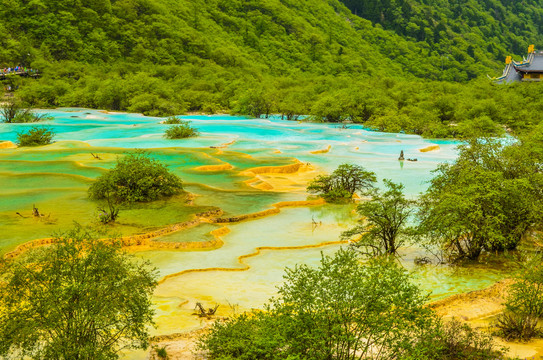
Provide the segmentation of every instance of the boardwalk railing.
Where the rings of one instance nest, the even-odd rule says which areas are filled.
[[[22,70],[12,70],[0,69],[0,80],[4,80],[9,77],[11,76],[32,77],[39,77],[40,73],[36,70],[32,69]]]

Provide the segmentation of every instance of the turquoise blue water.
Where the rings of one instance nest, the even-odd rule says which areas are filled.
[[[413,196],[424,190],[431,176],[431,172],[441,162],[450,161],[456,157],[455,148],[458,142],[443,140],[426,140],[413,135],[383,133],[370,131],[359,125],[353,125],[346,129],[340,129],[337,124],[320,124],[281,120],[277,118],[267,119],[251,119],[243,117],[218,115],[214,116],[181,116],[200,131],[201,136],[195,138],[176,140],[167,140],[162,136],[168,125],[159,123],[165,118],[147,117],[136,114],[115,113],[111,114],[95,110],[79,109],[46,111],[55,119],[40,124],[51,128],[57,133],[55,140],[73,140],[84,141],[93,146],[108,146],[146,149],[172,147],[187,148],[207,148],[235,141],[227,150],[269,155],[273,151],[279,150],[283,156],[296,158],[304,162],[309,162],[328,172],[333,171],[339,164],[348,162],[361,165],[376,173],[379,179],[388,178],[406,185],[406,193]],[[16,133],[35,124],[5,124],[0,127],[0,140],[16,141]],[[439,145],[441,150],[422,153],[418,150],[433,144]],[[417,162],[399,162],[397,158],[403,149],[406,158],[417,158]],[[331,145],[330,153],[322,154],[310,154],[311,151],[324,149]]]
[[[113,165],[118,153],[135,148],[148,149],[185,180],[185,189],[196,195],[195,204],[202,207],[217,206],[224,210],[224,216],[233,216],[265,210],[278,201],[304,200],[307,196],[303,188],[290,192],[265,192],[250,188],[242,182],[249,177],[238,174],[240,170],[257,166],[282,165],[292,162],[294,158],[313,165],[322,172],[330,172],[343,163],[357,164],[375,172],[379,180],[388,179],[404,184],[406,194],[413,197],[425,190],[437,164],[456,159],[458,142],[443,140],[428,140],[412,135],[373,132],[357,124],[342,130],[335,124],[322,124],[285,121],[278,118],[258,119],[230,116],[181,116],[199,130],[200,137],[178,140],[164,140],[163,134],[168,125],[159,123],[166,119],[132,114],[116,113],[112,114],[86,109],[62,109],[47,111],[54,119],[39,125],[50,126],[56,133],[55,141],[82,141],[94,147],[80,147],[77,143],[32,149],[0,150],[0,182],[5,192],[0,194],[0,226],[16,229],[19,234],[11,240],[11,245],[30,240],[18,229],[31,223],[41,237],[40,229],[56,229],[57,225],[35,224],[14,215],[15,211],[27,211],[34,202],[66,223],[76,219],[69,218],[77,208],[79,218],[86,219],[95,206],[86,199],[86,189],[89,183]],[[139,253],[141,257],[151,260],[163,276],[191,269],[251,267],[248,271],[234,273],[219,271],[192,273],[169,279],[157,288],[154,299],[157,310],[157,334],[181,332],[200,327],[199,320],[191,315],[196,301],[212,304],[238,303],[243,309],[262,306],[267,298],[275,294],[275,286],[281,282],[284,267],[304,262],[317,265],[321,251],[333,252],[339,245],[307,249],[287,249],[291,246],[314,245],[337,240],[342,232],[354,226],[356,219],[352,206],[326,206],[283,209],[280,214],[260,219],[227,225],[231,232],[222,236],[224,244],[220,249],[192,252],[155,249]],[[416,269],[416,280],[435,298],[486,286],[502,276],[499,272],[454,272],[451,268],[438,266]],[[205,241],[213,238],[209,232],[219,226],[205,224],[189,230],[170,234],[161,240],[170,242]],[[16,134],[36,124],[1,124],[0,140],[16,141]],[[220,164],[231,163],[235,169],[215,172],[202,172],[194,169],[201,165]],[[238,256],[253,253],[257,247],[288,247],[280,250],[264,250],[260,255],[238,262]],[[420,249],[401,250],[410,269]],[[145,359],[146,354],[128,353],[126,359]],[[417,158],[416,162],[398,161],[398,156],[403,149],[405,158]],[[89,155],[94,150],[105,159],[97,162]],[[432,145],[439,145],[439,150],[427,152],[418,151]],[[48,203],[61,201],[62,212]],[[317,154],[311,152],[329,147],[330,152]],[[220,150],[210,149],[228,144]]]

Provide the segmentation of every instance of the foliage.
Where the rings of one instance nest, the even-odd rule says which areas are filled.
[[[190,126],[190,121],[179,120],[178,125],[173,125],[168,128],[165,132],[164,137],[168,139],[179,139],[198,136],[199,134],[198,130]]]
[[[107,224],[115,222],[119,215],[119,207],[115,205],[115,203],[112,195],[109,191],[105,193],[105,197],[107,208],[103,207],[98,207],[98,220],[103,224]]]
[[[174,124],[182,124],[184,121],[180,118],[176,116],[173,116],[169,117],[164,121],[162,123],[171,125]]]
[[[373,187],[373,184],[376,180],[375,174],[364,169],[362,166],[349,164],[342,164],[330,175],[320,175],[309,183],[306,191],[318,194],[328,201],[335,202],[351,198],[356,191],[364,192]]]
[[[32,249],[25,255],[7,262],[2,267],[2,287],[0,291],[0,354],[12,358],[51,359],[116,359],[121,348],[139,349],[148,347],[148,325],[152,324],[153,311],[150,297],[156,284],[157,273],[145,263],[122,251],[119,242],[97,240],[97,234],[79,225],[68,232],[55,236],[55,243],[49,246]]]
[[[439,166],[428,190],[421,198],[419,216],[421,222],[419,230],[426,235],[429,241],[437,244],[447,251],[452,259],[477,259],[482,251],[498,252],[517,248],[522,237],[533,227],[542,222],[539,217],[543,182],[542,175],[539,170],[539,161],[537,157],[529,155],[530,149],[525,145],[519,143],[506,146],[498,140],[486,139],[473,139],[459,147],[459,156],[454,163]]]
[[[169,358],[167,351],[166,346],[158,347],[159,346],[155,347],[155,351],[158,358],[158,359],[163,360],[168,360]]]
[[[0,117],[4,123],[28,123],[37,122],[50,119],[49,114],[42,114],[33,112],[31,109],[23,107],[21,103],[12,98],[5,102],[0,109]]]
[[[46,145],[51,143],[54,136],[54,132],[52,129],[45,127],[33,126],[26,132],[17,132],[17,141],[20,146],[37,146]]]
[[[343,233],[341,238],[350,238],[355,235],[361,235],[360,239],[354,243],[354,247],[358,249],[364,254],[374,256],[389,254],[395,254],[398,248],[404,244],[404,240],[403,236],[409,232],[406,228],[408,219],[412,212],[412,207],[414,202],[405,198],[403,192],[403,185],[395,183],[385,178],[384,183],[387,190],[383,193],[378,189],[372,189],[370,193],[371,199],[360,203],[357,208],[357,212],[361,217],[360,224],[354,228]]]
[[[541,266],[541,257],[539,256],[524,268],[517,278],[515,283],[511,287],[505,304],[506,308],[505,312],[500,315],[497,320],[498,334],[508,339],[528,340],[533,337],[540,336],[543,332],[538,325],[538,320],[543,319],[543,270]]]
[[[429,308],[424,306],[427,299],[418,288],[410,283],[410,277],[397,263],[385,258],[373,258],[363,266],[357,254],[349,248],[340,250],[333,256],[322,256],[321,263],[317,269],[302,264],[286,270],[285,283],[279,287],[279,297],[269,301],[265,311],[255,311],[215,322],[210,331],[200,338],[199,347],[207,351],[211,359],[263,359],[268,360],[291,359],[334,359],[441,360],[446,359],[491,360],[503,354],[495,349],[490,336],[480,334],[469,327],[458,322],[442,323]]]
[[[90,187],[88,191],[90,199],[112,199],[113,202],[119,203],[146,202],[156,200],[163,197],[169,197],[182,191],[182,182],[180,178],[168,170],[166,166],[157,160],[153,159],[143,152],[130,153],[117,160],[115,167],[97,179]]]
[[[23,79],[16,93],[29,107],[83,107],[140,112],[149,115],[171,115],[191,111],[229,111],[258,117],[278,113],[284,118],[295,119],[302,115],[313,115],[314,119],[328,121],[351,121],[388,132],[402,131],[430,137],[467,137],[476,129],[486,135],[499,133],[503,124],[515,131],[523,131],[541,121],[542,89],[535,84],[496,86],[480,76],[500,73],[504,57],[512,50],[518,61],[529,43],[543,46],[539,38],[541,5],[531,2],[522,5],[497,0],[460,4],[447,2],[429,3],[416,0],[343,1],[355,14],[337,0],[297,1],[191,0],[87,1],[68,5],[58,1],[44,0],[37,3],[20,0],[4,1],[0,7],[0,29],[6,36],[0,48],[0,66],[27,65],[40,69],[41,79]]]
[[[485,360],[506,359],[503,355],[505,349],[497,349],[491,335],[479,332],[468,325],[454,318],[447,322],[437,321],[430,335],[421,340],[416,349],[402,359],[405,360],[455,360],[459,359],[472,360]]]
[[[504,0],[474,1],[443,1],[429,2],[421,0],[340,0],[356,14],[395,33],[431,47],[441,58],[436,58],[444,77],[450,76],[451,65],[455,63],[470,63],[481,56],[500,53],[505,57],[504,49],[517,54],[525,50],[528,44],[541,44],[541,3],[534,1],[528,1],[521,4]],[[472,64],[467,73],[476,71]]]

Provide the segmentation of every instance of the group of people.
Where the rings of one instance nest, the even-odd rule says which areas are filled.
[[[15,74],[20,73],[37,73],[37,70],[33,69],[29,69],[26,67],[25,67],[18,65],[19,66],[4,68],[0,68],[0,75],[5,75],[15,73]]]

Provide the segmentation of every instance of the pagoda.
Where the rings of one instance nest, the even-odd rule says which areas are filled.
[[[543,81],[543,51],[536,51],[533,44],[528,47],[528,55],[520,62],[516,62],[509,56],[505,59],[506,66],[501,77],[491,79],[501,83],[507,83],[520,81],[524,82],[531,81]]]

